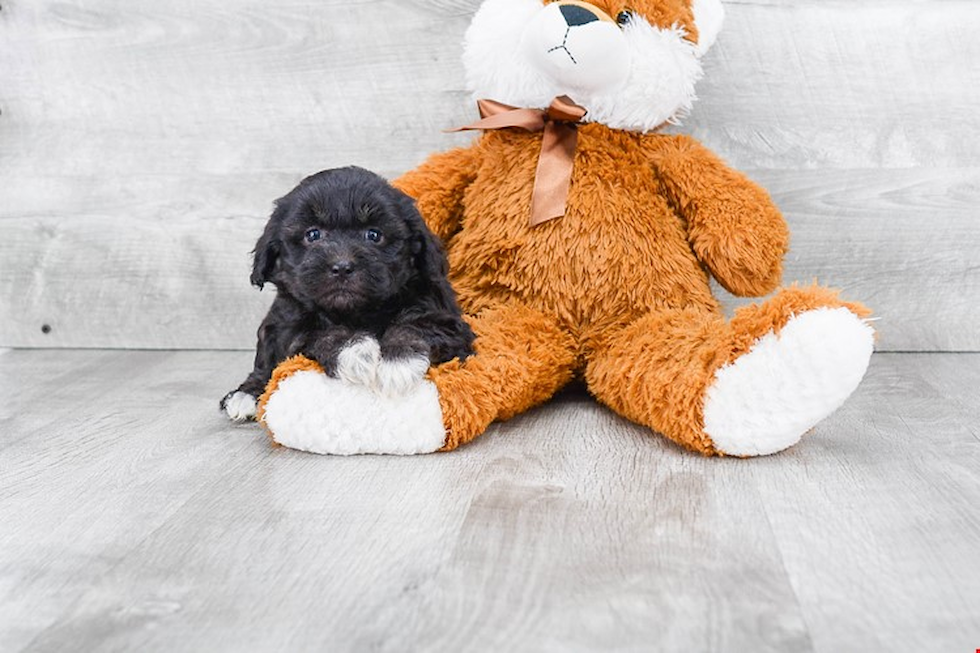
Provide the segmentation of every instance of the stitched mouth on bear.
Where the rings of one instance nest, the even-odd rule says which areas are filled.
[[[577,65],[578,63],[567,46],[568,35],[572,28],[570,26],[566,31],[565,36],[561,44],[552,48],[547,51],[549,54],[559,50],[564,52],[571,60],[573,64]]]
[[[624,62],[628,61],[628,53],[622,29],[599,9],[584,3],[554,3],[547,5],[525,26],[522,38],[523,49],[530,63],[555,81],[568,89],[592,92],[613,87],[624,81],[627,73]]]

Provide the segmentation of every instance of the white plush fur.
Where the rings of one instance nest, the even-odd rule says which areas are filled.
[[[526,53],[522,45],[523,30],[543,8],[541,0],[485,0],[478,9],[465,35],[463,58],[468,87],[475,99],[488,98],[519,107],[546,108],[555,97],[564,93],[557,84],[528,63]]]
[[[641,17],[636,17],[622,30],[627,42],[630,58],[627,64],[629,71],[625,84],[615,92],[582,97],[588,112],[586,120],[629,131],[648,132],[667,122],[675,123],[689,112],[696,98],[695,85],[702,75],[702,68],[694,45],[686,39],[683,28],[660,29],[651,25]]]
[[[556,21],[561,19],[556,5],[545,5],[539,0],[486,0],[477,12],[466,34],[463,58],[469,87],[475,98],[488,98],[519,107],[544,108],[557,96],[566,95],[588,110],[585,121],[602,123],[612,128],[643,132],[651,131],[666,122],[674,122],[689,110],[695,98],[695,84],[702,74],[698,47],[686,39],[684,30],[676,26],[664,29],[652,25],[640,15],[622,29],[604,21],[570,29],[567,47],[578,62],[574,66],[562,51],[547,52],[562,42],[564,30]]]
[[[280,444],[295,449],[321,454],[343,455],[364,454],[384,454],[407,455],[433,452],[444,446],[445,434],[437,389],[431,381],[424,381],[414,384],[409,392],[398,396],[385,396],[370,388],[350,384],[314,371],[301,371],[283,380],[265,406],[264,420]]]
[[[715,379],[705,395],[704,429],[720,452],[737,456],[755,456],[772,454],[787,448],[799,441],[803,434],[839,407],[857,387],[867,368],[873,349],[874,332],[869,325],[845,308],[824,308],[802,313],[792,318],[777,335],[771,332],[757,341],[749,352],[716,372]]]
[[[725,12],[721,0],[693,0],[692,8],[699,35],[696,51],[699,56],[703,56],[714,44],[723,25]]]
[[[241,422],[251,419],[256,415],[256,399],[251,395],[245,392],[237,391],[225,402],[225,412],[232,421]]]
[[[607,20],[594,21],[584,25],[569,28],[558,4],[551,4],[538,11],[522,30],[521,47],[528,61],[556,84],[572,93],[591,93],[607,89],[617,88],[625,81],[628,70],[622,63],[629,55],[623,32],[616,24]]]

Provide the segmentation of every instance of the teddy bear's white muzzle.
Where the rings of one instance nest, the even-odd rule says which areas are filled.
[[[571,92],[576,91],[594,93],[614,88],[624,82],[628,73],[629,54],[622,30],[599,9],[584,2],[557,2],[545,6],[525,27],[521,44],[530,63],[561,87]]]

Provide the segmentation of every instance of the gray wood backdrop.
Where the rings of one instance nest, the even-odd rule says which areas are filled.
[[[466,142],[471,136],[447,136],[440,131],[473,117],[459,61],[461,36],[479,0],[350,0],[346,2],[230,0],[4,0],[0,6],[0,347],[247,348],[271,295],[248,287],[249,252],[275,199],[307,173],[342,164],[360,164],[392,177],[420,162],[428,153]],[[708,58],[697,109],[683,128],[769,188],[789,219],[795,237],[785,278],[836,285],[878,309],[882,350],[980,350],[980,229],[980,3],[973,0],[729,0],[728,25]]]

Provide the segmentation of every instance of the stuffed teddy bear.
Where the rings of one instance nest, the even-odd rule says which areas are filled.
[[[720,0],[561,0],[486,0],[477,11],[465,36],[464,60],[468,84],[484,118],[468,128],[483,130],[472,146],[437,154],[393,183],[415,199],[423,217],[447,247],[452,282],[477,337],[475,357],[434,367],[407,395],[393,397],[327,377],[313,361],[294,358],[279,367],[260,402],[260,417],[279,444],[320,453],[419,453],[453,449],[481,435],[494,420],[505,420],[545,401],[574,378],[582,379],[593,396],[614,411],[701,454],[745,457],[771,454],[789,448],[854,392],[867,368],[875,340],[866,309],[823,287],[784,287],[765,302],[740,308],[727,320],[709,287],[709,274],[735,296],[763,296],[777,289],[788,244],[788,227],[766,192],[690,137],[657,131],[689,111],[702,70],[700,60],[717,36],[724,16]]]

